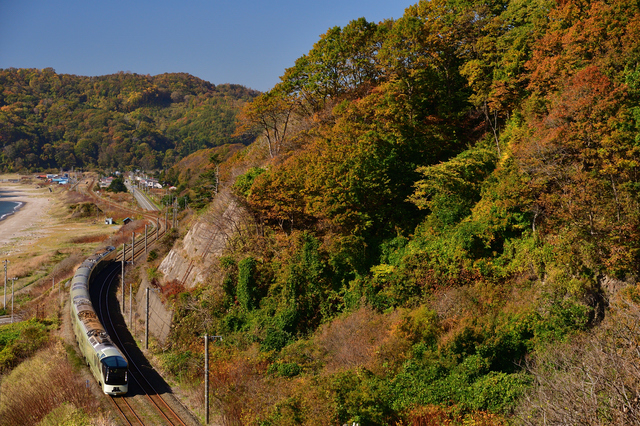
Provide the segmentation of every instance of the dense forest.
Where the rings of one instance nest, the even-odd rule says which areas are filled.
[[[168,168],[163,176],[177,186],[180,198],[192,197],[197,221],[234,221],[226,252],[215,260],[206,281],[187,291],[180,282],[162,282],[158,257],[138,272],[160,286],[175,315],[168,343],[150,345],[166,373],[202,406],[203,334],[224,336],[210,348],[212,409],[224,425],[375,425],[640,424],[640,286],[637,281],[640,267],[640,3],[628,0],[423,0],[407,8],[402,18],[374,23],[361,18],[329,30],[282,75],[280,82],[264,94],[235,85],[214,86],[188,75],[79,77],[55,74],[52,70],[0,70],[0,164],[7,170],[78,166]],[[230,198],[246,216],[215,215]],[[186,233],[182,228],[163,241],[163,254]]]
[[[154,77],[121,72],[117,74],[97,77],[84,77],[57,73],[52,69],[0,69],[0,171],[40,171],[50,169],[92,168],[113,169],[139,168],[149,170],[171,167],[180,159],[198,150],[230,143],[251,143],[252,135],[233,137],[237,112],[247,102],[256,96],[258,92],[233,84],[214,85],[187,74],[163,74]]]
[[[186,381],[199,377],[202,357],[199,336],[207,333],[225,336],[213,350],[215,404],[228,424],[282,425],[287,424],[433,425],[440,424],[636,424],[640,416],[639,338],[633,315],[638,312],[639,233],[640,5],[628,0],[496,0],[430,0],[408,7],[400,19],[374,23],[358,18],[344,27],[332,27],[281,78],[281,82],[243,108],[238,133],[261,134],[251,149],[262,148],[264,162],[247,162],[247,150],[231,160],[251,167],[235,181],[234,190],[255,219],[255,231],[238,234],[219,264],[220,271],[195,292],[179,294],[170,350],[162,353],[166,369]]]

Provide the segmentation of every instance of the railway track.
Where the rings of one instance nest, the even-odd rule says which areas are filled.
[[[95,185],[95,179],[90,179],[83,185],[77,185],[78,190],[92,199],[96,205],[100,204],[105,205],[128,212],[132,215],[141,215],[143,219],[147,221],[153,228],[152,232],[147,234],[147,246],[151,245],[157,241],[165,234],[167,227],[165,222],[160,219],[159,212],[150,212],[139,209],[129,208],[107,199],[102,198],[90,189]],[[134,241],[134,261],[140,258],[142,252],[141,249],[145,244],[144,238],[137,237]],[[131,245],[127,244],[124,253],[118,253],[116,260],[121,261],[124,254],[125,260],[131,259]]]
[[[91,179],[84,185],[78,185],[78,190],[92,199],[96,205],[101,204],[109,206],[129,213],[132,215],[140,215],[153,226],[157,229],[160,229],[160,233],[163,234],[167,227],[165,223],[161,220],[159,211],[153,212],[146,211],[138,208],[132,208],[124,206],[110,200],[100,197],[93,191],[91,189],[95,184],[95,180]]]
[[[134,261],[142,256],[146,253],[145,249],[145,245],[149,248],[163,236],[166,231],[165,229],[155,227],[151,234],[147,234],[147,243],[145,244],[144,238],[139,237],[139,238],[134,240],[134,244],[132,249],[131,244],[126,244],[124,251],[120,250],[120,251],[117,255],[115,260],[119,262],[123,260],[123,255],[125,261],[129,261],[133,258]],[[133,250],[133,257],[132,255],[132,251]]]
[[[106,269],[101,280],[101,285],[96,283],[92,296],[98,317],[113,340],[127,358],[129,365],[129,392],[123,396],[110,398],[116,410],[120,415],[125,423],[129,425],[157,425],[184,426],[198,424],[170,393],[168,386],[152,368],[138,347],[125,326],[118,307],[113,302],[113,295],[118,282],[117,277],[119,270],[115,265]]]
[[[119,267],[115,264],[105,269],[100,284],[97,280],[90,287],[92,294],[92,301],[98,317],[112,339],[127,358],[129,365],[129,391],[126,395],[117,397],[109,396],[111,401],[125,425],[152,425],[189,426],[199,424],[182,404],[171,395],[169,387],[150,365],[138,347],[127,327],[118,307],[113,303],[118,282],[116,278],[120,271]],[[142,234],[135,238],[133,244],[126,244],[125,250],[120,250],[115,259],[116,263],[133,258],[134,262],[147,254],[145,248],[152,247],[166,232],[166,225],[158,215],[138,209],[132,209],[102,198],[89,189],[95,184],[92,179],[87,187],[79,189],[99,204],[106,205],[126,211],[134,215],[140,215],[153,226],[152,232],[147,233],[146,240]]]
[[[121,416],[125,423],[129,425],[139,424],[144,425],[143,421],[138,415],[129,402],[127,402],[126,398],[119,397],[109,396],[111,401],[114,406],[116,410]]]

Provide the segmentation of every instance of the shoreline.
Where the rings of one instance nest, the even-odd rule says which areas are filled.
[[[28,186],[13,184],[8,185],[4,183],[0,185],[0,192],[3,196],[0,200],[5,201],[20,203],[13,211],[4,215],[0,220],[0,254],[7,254],[14,251],[22,245],[25,239],[29,240],[39,235],[43,232],[43,227],[38,225],[49,219],[48,211],[52,203],[52,197],[40,189]]]
[[[0,222],[8,217],[9,217],[17,213],[17,212],[27,203],[23,201],[3,200],[1,199],[5,197],[1,197],[0,200],[1,201],[13,202],[18,203],[18,205],[14,207],[12,211],[1,216],[0,217]]]

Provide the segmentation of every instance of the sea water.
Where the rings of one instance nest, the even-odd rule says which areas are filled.
[[[12,214],[21,207],[23,203],[22,202],[8,201],[2,201],[0,197],[0,220],[4,220],[7,216]]]

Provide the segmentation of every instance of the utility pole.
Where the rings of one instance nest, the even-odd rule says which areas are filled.
[[[176,228],[177,226],[177,197],[176,197],[173,208],[173,227]]]
[[[149,326],[149,292],[150,290],[148,286],[146,289],[146,306],[145,313],[146,311],[145,332],[145,349],[148,349]]]
[[[133,331],[133,324],[132,317],[133,319],[132,310],[132,302],[133,298],[132,289],[132,283],[130,283],[130,292],[129,309],[130,313],[129,320],[129,324]]]
[[[3,308],[6,309],[6,296],[7,278],[7,264],[9,263],[8,259],[3,261],[4,265],[4,274],[5,272],[4,281],[4,299]]]
[[[208,351],[209,343],[210,338],[213,342],[216,339],[222,340],[222,336],[214,336],[204,335],[205,353],[205,424],[209,424],[209,355]]]
[[[123,292],[122,299],[122,307],[124,313],[124,302],[125,304],[124,295],[124,290],[125,262],[125,257],[126,245],[127,244],[123,243],[123,254],[121,264],[121,280],[122,294]]]
[[[145,253],[147,253],[147,224],[145,224],[144,238],[145,244]]]
[[[131,260],[132,266],[134,262],[135,244],[135,232],[132,232],[132,249]]]

